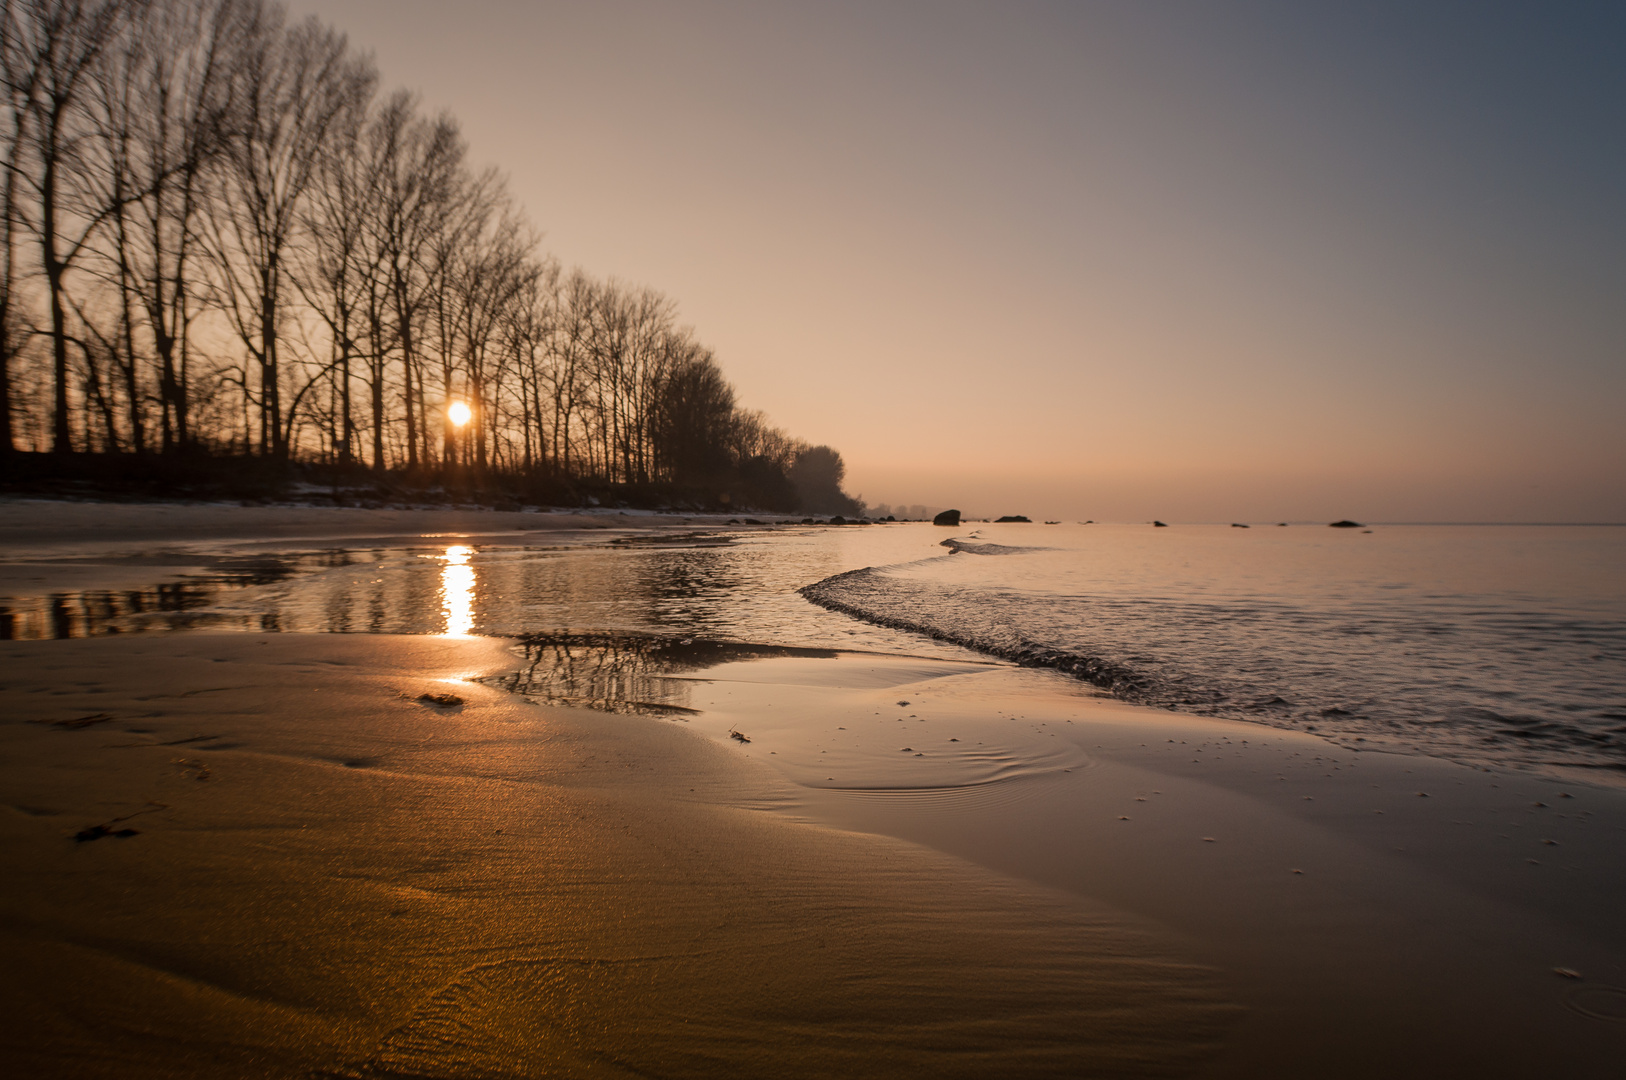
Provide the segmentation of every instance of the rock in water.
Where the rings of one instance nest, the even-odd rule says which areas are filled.
[[[1159,520],[1154,520],[1153,526],[1158,527],[1168,527],[1167,524]]]
[[[961,523],[961,512],[955,508],[938,513],[933,519],[933,524],[939,526],[958,527]]]
[[[1338,528],[1363,528],[1363,524],[1347,519],[1331,523],[1329,527]]]
[[[1031,523],[1031,519],[1025,516],[1019,515],[1009,515],[996,518],[996,523]]]

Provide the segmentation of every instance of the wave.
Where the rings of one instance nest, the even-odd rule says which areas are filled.
[[[1050,550],[1044,547],[1003,545],[978,541],[974,539],[965,539],[951,538],[940,542],[940,546],[949,548],[952,553],[962,553],[978,555],[1018,555]]]
[[[1318,605],[1268,598],[1127,597],[1053,592],[1052,566],[1023,563],[1021,572],[994,583],[979,569],[976,585],[946,581],[960,561],[943,558],[901,566],[863,568],[830,577],[798,590],[811,603],[870,623],[969,648],[1024,666],[1059,670],[1131,703],[1310,732],[1364,749],[1395,748],[1474,762],[1626,770],[1626,705],[1614,674],[1626,658],[1626,623],[1488,606],[1470,608],[1445,602]]]
[[[879,625],[913,632],[1009,660],[1022,666],[1053,668],[1132,700],[1149,691],[1153,680],[1149,675],[1103,657],[1076,653],[1028,641],[1008,625],[1001,627],[996,615],[985,625],[948,626],[923,614],[926,601],[940,595],[936,589],[886,578],[878,568],[865,568],[840,574],[800,589],[801,596],[822,607]],[[889,601],[885,611],[876,605],[884,590]]]

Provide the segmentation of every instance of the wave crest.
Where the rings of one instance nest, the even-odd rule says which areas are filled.
[[[875,568],[865,568],[836,575],[798,590],[803,597],[822,607],[879,625],[913,632],[1003,658],[1023,666],[1051,668],[1079,678],[1116,695],[1133,700],[1146,698],[1154,681],[1142,672],[1100,657],[1067,651],[1028,640],[994,614],[977,626],[966,623],[950,628],[926,615],[924,602],[938,594],[936,590],[886,577]]]
[[[1061,671],[1136,704],[1310,732],[1363,749],[1405,749],[1468,762],[1626,771],[1626,708],[1611,696],[1610,665],[1620,662],[1626,627],[1616,621],[1552,614],[1432,607],[1395,609],[1389,604],[1309,606],[1262,598],[1122,597],[1051,591],[1048,565],[1022,563],[1022,574],[999,575],[1039,586],[987,585],[988,574],[964,560],[937,559],[902,567],[870,567],[830,577],[798,591],[815,605],[881,626],[919,634],[1027,666]],[[1563,684],[1552,680],[1554,668],[1583,676]],[[1486,678],[1493,661],[1498,678]]]
[[[962,553],[978,555],[1017,555],[1050,550],[1045,547],[1004,545],[964,539],[951,538],[940,542],[940,546],[949,548],[951,553]]]

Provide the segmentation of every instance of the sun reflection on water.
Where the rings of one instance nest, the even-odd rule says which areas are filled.
[[[445,620],[445,628],[441,636],[456,638],[470,637],[474,622],[473,606],[476,582],[476,574],[470,562],[474,548],[455,544],[447,548],[443,556],[445,564],[442,570],[441,589],[442,610]]]

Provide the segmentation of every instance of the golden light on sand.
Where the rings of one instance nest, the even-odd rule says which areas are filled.
[[[461,545],[448,546],[442,558],[446,561],[442,571],[441,593],[445,627],[442,637],[464,638],[471,636],[476,575],[470,561],[474,549]]]
[[[468,405],[461,401],[454,401],[447,407],[447,415],[453,425],[460,428],[466,425],[472,417],[472,413]]]

